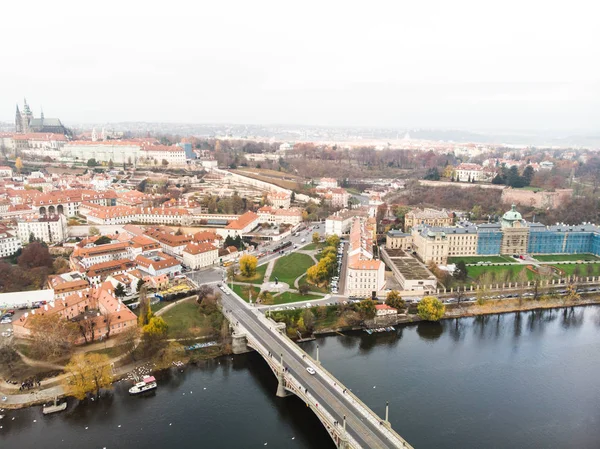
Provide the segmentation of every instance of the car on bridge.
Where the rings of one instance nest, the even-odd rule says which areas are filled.
[[[314,375],[316,374],[316,371],[311,367],[307,367],[306,370],[309,374]]]

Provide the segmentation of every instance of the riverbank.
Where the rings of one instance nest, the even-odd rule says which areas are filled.
[[[490,315],[548,309],[557,309],[593,305],[600,305],[600,296],[590,297],[576,301],[564,301],[560,299],[536,300],[525,300],[519,301],[519,299],[487,301],[482,305],[475,303],[467,303],[446,305],[446,312],[444,316],[441,320],[446,320],[460,318],[465,318],[482,315]],[[369,320],[367,324],[351,326],[335,327],[323,327],[319,328],[317,321],[315,329],[312,333],[315,336],[322,336],[352,331],[359,331],[376,327],[383,327],[414,323],[424,321],[415,313],[409,313],[392,316],[387,316],[380,319]]]

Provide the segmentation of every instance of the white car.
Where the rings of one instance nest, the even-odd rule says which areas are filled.
[[[316,374],[316,371],[311,367],[307,367],[306,370],[309,374],[314,375]]]
[[[0,321],[0,324],[9,324],[13,321],[9,318],[5,318]]]

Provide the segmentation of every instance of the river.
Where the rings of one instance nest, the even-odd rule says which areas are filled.
[[[380,415],[384,415],[385,401],[390,401],[390,420],[394,428],[416,448],[600,448],[600,307],[549,310],[448,320],[440,324],[422,323],[400,327],[393,333],[368,335],[361,332],[346,336],[328,336],[302,346],[314,356],[319,343],[321,362]],[[335,447],[313,414],[295,397],[280,399],[275,396],[276,381],[264,362],[255,353],[207,361],[201,366],[163,374],[157,392],[147,397],[127,396],[128,383],[119,382],[111,395],[96,402],[69,406],[67,412],[44,418],[39,407],[16,411],[5,411],[6,417],[0,421],[0,448],[107,448],[138,447],[146,449],[175,448],[259,448],[310,448],[327,449]]]

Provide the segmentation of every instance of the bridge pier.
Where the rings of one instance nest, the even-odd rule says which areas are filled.
[[[248,346],[246,336],[243,334],[239,334],[235,331],[232,335],[232,350],[233,354],[240,354],[247,353],[253,351]]]
[[[278,377],[278,385],[276,395],[278,397],[286,397],[292,395],[289,391],[285,389],[283,371],[280,371],[277,377]]]

